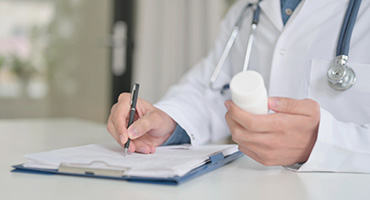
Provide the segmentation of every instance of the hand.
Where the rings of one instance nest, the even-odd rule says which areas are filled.
[[[131,94],[127,93],[122,93],[119,97],[118,101],[112,108],[107,124],[107,129],[114,139],[115,139],[123,148],[129,137],[131,141],[129,148],[129,152],[138,152],[147,154],[155,152],[155,147],[162,144],[170,137],[176,126],[176,124],[172,118],[162,111],[158,109],[148,102],[142,99],[138,98],[134,123],[127,129],[130,108]]]
[[[253,115],[237,107],[233,102],[229,101],[225,102],[228,111],[225,117],[232,134],[232,139],[238,144],[241,151],[253,159],[262,164],[268,166],[278,165],[285,166],[307,161],[310,154],[316,141],[320,117],[320,108],[318,103],[310,99],[298,100],[287,98],[276,97],[270,98],[268,103],[269,109],[275,111],[275,113],[266,115]]]

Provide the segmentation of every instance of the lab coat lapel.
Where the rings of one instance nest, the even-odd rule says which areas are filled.
[[[331,18],[335,9],[330,9],[336,7],[339,5],[345,5],[345,0],[324,0],[326,1],[318,0],[302,0],[302,1],[295,10],[285,26],[284,31],[287,29],[296,29],[297,27],[301,27],[303,23],[307,32],[311,31],[321,26],[321,23]]]
[[[262,14],[266,15],[267,17],[272,23],[280,32],[282,31],[284,26],[282,21],[281,10],[280,1],[278,0],[264,0],[260,2],[260,9],[261,7]]]

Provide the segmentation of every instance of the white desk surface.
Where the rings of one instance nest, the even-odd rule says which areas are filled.
[[[333,199],[337,200],[344,199],[370,199],[370,175],[366,174],[332,173],[297,173],[286,170],[280,167],[264,167],[245,156],[228,165],[178,186],[169,186],[135,183],[123,181],[52,175],[40,175],[10,172],[12,165],[23,163],[25,154],[93,143],[98,143],[113,140],[107,132],[104,124],[74,119],[27,119],[23,120],[0,120],[0,200],[20,199],[24,200],[35,199],[61,199],[65,200],[72,199],[121,199],[133,200],[140,199],[148,200],[157,199],[182,199],[186,200],[207,199],[271,199],[276,200]]]

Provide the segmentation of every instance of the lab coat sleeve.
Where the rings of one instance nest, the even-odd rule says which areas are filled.
[[[336,120],[332,114],[321,108],[321,115],[319,129],[316,143],[307,162],[300,167],[298,171],[304,172],[311,171],[320,171],[343,172],[349,172],[370,173],[370,124],[360,125],[352,123],[346,123]]]
[[[175,129],[174,131],[167,141],[164,142],[161,146],[173,145],[186,144],[190,144],[190,139],[189,137],[183,128],[177,124]]]
[[[209,80],[218,60],[221,55],[237,16],[233,13],[240,13],[242,9],[247,3],[244,1],[239,1],[232,7],[221,24],[221,28],[220,33],[214,47],[205,58],[200,61],[197,65],[184,75],[177,85],[172,86],[166,94],[155,106],[165,112],[179,124],[186,132],[189,135],[192,145],[197,145],[215,141],[222,139],[229,135],[229,130],[224,118],[226,111],[224,102],[227,98],[220,94],[220,91],[215,91],[209,88]],[[229,82],[231,78],[230,71],[230,66],[227,60],[217,80],[222,85]]]
[[[177,85],[172,86],[162,100],[154,105],[158,108],[165,112],[179,124],[186,132],[190,138],[192,146],[202,144],[220,139],[224,137],[229,133],[224,117],[226,110],[220,97],[221,95],[219,92],[208,89],[209,69],[211,69],[213,65],[208,58],[202,60],[199,64],[188,72]]]

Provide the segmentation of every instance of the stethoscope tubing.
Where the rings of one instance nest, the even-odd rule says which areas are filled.
[[[258,2],[257,7],[254,12],[253,20],[251,26],[251,31],[249,37],[246,51],[245,56],[243,67],[243,71],[247,71],[248,69],[249,63],[251,56],[251,54],[253,46],[255,35],[259,20],[260,8],[259,4]]]
[[[354,27],[359,10],[362,0],[350,0],[345,16],[343,22],[338,41],[336,55],[337,56],[343,55],[348,56],[349,52],[351,38]]]
[[[338,73],[335,71],[329,71],[332,70],[337,70],[338,67],[341,67],[344,71],[343,78],[346,74],[348,80],[352,80],[351,83],[346,83],[344,79],[339,81],[335,80],[331,80],[329,76],[328,76],[331,87],[336,90],[343,91],[349,89],[355,82],[356,76],[353,70],[349,67],[344,65],[348,59],[348,55],[350,46],[351,37],[362,0],[350,0],[343,22],[341,29],[336,50],[336,62],[341,66],[337,66],[329,68],[328,74],[333,73]],[[257,6],[254,12],[249,38],[246,50],[244,62],[243,67],[243,71],[247,71],[251,55],[255,34],[259,20],[260,8],[259,4],[261,0],[259,0],[257,4],[247,4],[243,9],[238,19],[233,28],[226,45],[218,62],[214,71],[213,72],[209,82],[210,88],[214,90],[219,90],[213,87],[215,83],[230,51],[240,31],[243,19],[246,12],[249,8],[255,5]],[[228,83],[220,89],[222,94],[228,87]]]
[[[218,90],[215,87],[214,89],[214,84],[219,74],[234,43],[238,35],[241,28],[242,22],[248,8],[252,7],[255,4],[250,4],[252,3],[246,5],[243,9],[240,16],[239,17],[233,28],[225,47],[218,62],[214,71],[213,72],[209,82],[211,90],[212,89]]]

